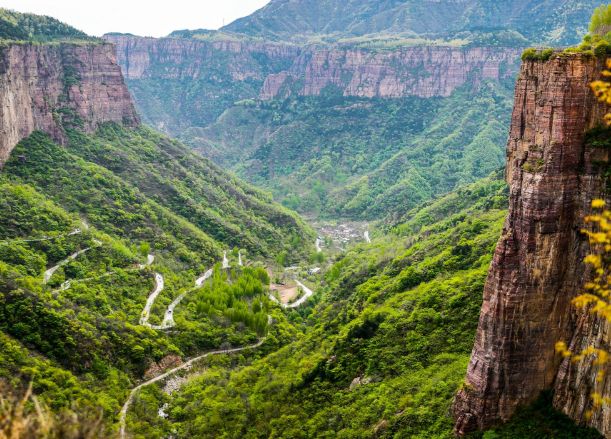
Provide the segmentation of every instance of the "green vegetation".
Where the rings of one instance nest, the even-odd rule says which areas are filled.
[[[293,97],[267,102],[259,102],[256,107],[233,107],[195,139],[182,139],[205,156],[219,150],[225,151],[223,157],[213,156],[223,166],[235,169],[239,176],[256,185],[273,191],[274,197],[287,207],[305,213],[328,217],[346,217],[354,219],[375,219],[390,215],[400,215],[423,201],[484,177],[504,163],[504,147],[512,104],[511,84],[488,82],[476,89],[466,86],[456,91],[448,98],[371,99],[344,97],[339,89],[328,88],[318,97]],[[261,126],[270,134],[261,140]]]
[[[51,17],[32,14],[30,13],[21,13],[8,9],[0,8],[0,38],[7,40],[14,40],[44,42],[63,40],[79,40],[96,41],[100,39],[88,36],[87,34],[59,21]]]
[[[552,405],[552,393],[543,391],[538,400],[527,408],[523,407],[519,408],[516,414],[507,422],[493,428],[487,432],[479,432],[467,435],[465,439],[525,439],[538,438],[571,439],[600,439],[604,437],[594,429],[586,429],[578,427],[569,417],[555,410]]]
[[[258,96],[265,79],[269,74],[290,70],[297,52],[274,50],[272,43],[260,49],[243,50],[237,53],[227,50],[220,50],[211,44],[202,44],[195,47],[196,51],[185,62],[185,66],[194,62],[198,63],[198,74],[196,78],[189,76],[178,78],[168,77],[168,71],[176,68],[175,59],[171,57],[156,59],[151,68],[152,78],[132,79],[128,77],[126,81],[130,90],[139,97],[136,103],[143,122],[169,135],[184,139],[198,135],[199,131],[198,127],[204,127],[214,122],[228,108],[239,102],[243,105],[248,105],[249,100]],[[245,78],[236,79],[236,72],[248,72]],[[166,50],[163,45],[166,40],[162,40],[159,44]],[[202,58],[207,61],[202,63]]]
[[[589,26],[590,33],[593,35],[598,35],[604,37],[611,32],[611,4],[606,5],[602,4],[600,7],[596,8],[591,18],[591,22]]]
[[[290,312],[289,319],[297,324],[301,331],[291,334],[287,345],[261,359],[247,358],[209,364],[206,374],[189,381],[181,392],[170,399],[160,391],[162,384],[140,394],[149,412],[167,402],[168,420],[145,415],[142,406],[130,412],[131,421],[147,419],[150,437],[162,437],[175,428],[179,437],[266,437],[371,437],[371,429],[386,419],[385,427],[378,430],[378,437],[451,437],[451,420],[444,415],[453,394],[463,380],[477,325],[483,287],[494,247],[500,233],[507,203],[507,185],[497,175],[408,214],[403,222],[368,246],[360,244],[340,255],[325,275],[326,281],[304,307]],[[135,430],[144,436],[144,425],[135,425]],[[362,377],[361,384],[350,385],[356,377]]]
[[[190,357],[226,345],[239,346],[250,345],[269,330],[267,312],[276,316],[273,331],[280,330],[269,345],[261,346],[261,355],[272,350],[291,333],[284,317],[267,298],[268,275],[260,266],[277,253],[285,251],[287,260],[298,261],[309,256],[314,234],[298,216],[273,203],[271,196],[249,186],[179,144],[146,128],[128,129],[115,124],[102,125],[94,135],[87,136],[64,124],[69,141],[65,148],[54,144],[45,133],[37,132],[18,143],[4,167],[0,183],[0,334],[4,346],[0,359],[0,376],[10,392],[23,394],[30,380],[37,398],[54,412],[75,411],[96,418],[101,407],[107,436],[115,430],[119,410],[131,388],[153,364],[168,356]],[[222,249],[230,246],[244,249],[256,267],[232,272],[228,286],[219,280],[218,269],[211,286],[194,289],[194,279],[222,258]],[[169,333],[138,325],[147,298],[154,288],[154,271],[165,276],[165,286],[153,308],[150,322],[157,325],[169,302],[185,295],[174,311],[175,326]],[[61,262],[61,266],[44,282],[42,272]],[[156,256],[152,268],[146,265],[149,252]],[[225,301],[220,303],[221,292],[228,293]]]
[[[266,271],[260,267],[253,269],[246,267],[242,275],[235,278],[235,271],[231,277],[232,285],[222,280],[220,269],[216,266],[211,286],[206,286],[198,293],[197,298],[196,312],[210,316],[225,316],[229,321],[242,323],[247,327],[255,331],[260,335],[265,335],[269,329],[268,324],[269,300],[261,284],[269,285],[269,277]]]
[[[182,145],[146,128],[130,130],[111,123],[102,127],[94,137],[88,137],[75,130],[68,130],[70,142],[67,148],[56,146],[44,133],[36,133],[18,144],[5,167],[5,176],[41,188],[47,195],[61,198],[69,210],[86,215],[91,224],[113,236],[126,237],[139,245],[143,242],[149,243],[156,253],[166,254],[175,264],[201,270],[220,259],[220,248],[214,241],[247,249],[254,256],[291,248],[289,243],[293,236],[301,236],[304,242],[313,242],[312,233],[296,215],[272,204],[269,195],[246,185],[208,161],[192,153]],[[310,253],[305,248],[290,252],[293,258],[298,259],[300,250],[305,258]],[[25,155],[28,160],[24,163],[18,160],[17,155]]]
[[[417,0],[406,0],[398,4],[380,1],[360,0],[316,0],[309,1],[272,2],[249,16],[237,20],[222,28],[221,32],[238,34],[278,41],[292,41],[303,43],[331,44],[357,38],[380,40],[392,38],[405,38],[449,41],[457,39],[478,41],[482,39],[491,40],[497,39],[523,48],[525,41],[558,45],[574,44],[580,37],[593,9],[599,4],[597,0],[570,0],[559,3],[553,0],[536,0],[527,7],[502,0],[477,0],[466,2],[438,2],[433,9],[428,3]]]

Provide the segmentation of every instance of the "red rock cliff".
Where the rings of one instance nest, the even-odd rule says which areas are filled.
[[[605,338],[596,322],[584,315],[579,316],[569,301],[583,291],[582,286],[588,275],[583,260],[589,250],[589,243],[580,233],[592,199],[602,195],[601,163],[609,161],[608,152],[585,144],[586,132],[602,121],[606,108],[595,99],[588,84],[599,77],[605,61],[588,59],[580,55],[559,54],[549,61],[524,62],[516,85],[515,104],[507,147],[507,178],[511,190],[509,210],[488,276],[476,339],[467,373],[465,386],[458,394],[454,403],[457,434],[487,428],[498,418],[506,420],[519,405],[532,403],[543,389],[556,389],[555,406],[583,424],[584,411],[588,405],[593,376],[585,362],[572,367],[567,359],[563,364],[554,351],[556,341],[570,342],[573,348],[579,348],[597,340],[602,343]],[[594,417],[589,423],[611,437],[601,421]]]
[[[297,46],[268,43],[251,43],[226,41],[208,42],[191,39],[161,38],[162,39],[128,36],[106,35],[103,39],[117,45],[118,60],[126,79],[145,79],[149,78],[164,79],[197,79],[203,71],[212,68],[217,70],[215,79],[220,80],[227,74],[235,81],[243,81],[250,78],[264,80],[268,71],[274,68],[264,64],[274,65],[285,61],[289,66],[301,51]]]
[[[268,76],[262,90],[260,99],[272,99],[285,91],[290,76],[294,81],[300,78],[299,85],[293,92],[302,95],[318,95],[328,84],[343,88],[345,96],[396,98],[411,96],[427,97],[442,96],[447,97],[458,87],[470,81],[475,82],[485,79],[497,80],[518,74],[515,60],[519,59],[521,50],[516,48],[496,48],[480,47],[467,49],[446,47],[413,47],[397,50],[378,53],[365,50],[336,49],[332,50],[308,50],[297,59],[290,71]]]
[[[70,123],[86,132],[92,132],[102,122],[112,121],[129,126],[139,125],[140,121],[132,102],[118,64],[114,45],[104,43],[90,44],[66,44],[41,45],[13,44],[0,46],[1,55],[0,62],[0,167],[4,164],[18,141],[28,136],[35,130],[44,130],[61,145],[65,140],[62,122]]]

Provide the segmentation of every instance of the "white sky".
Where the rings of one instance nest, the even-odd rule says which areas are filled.
[[[54,17],[91,35],[100,36],[108,32],[132,33],[137,35],[158,37],[165,36],[174,30],[187,29],[217,29],[223,25],[223,18],[227,24],[236,19],[248,15],[267,4],[268,0],[127,0],[0,0],[0,7]]]

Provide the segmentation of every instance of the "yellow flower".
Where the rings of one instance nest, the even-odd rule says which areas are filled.
[[[600,199],[596,199],[592,201],[592,208],[601,208],[605,207],[605,201]]]

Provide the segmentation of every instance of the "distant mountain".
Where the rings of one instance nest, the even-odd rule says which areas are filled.
[[[477,39],[482,36],[490,38],[500,35],[505,39],[515,39],[520,36],[532,43],[538,42],[563,45],[576,43],[586,31],[586,25],[595,7],[601,4],[598,0],[374,0],[272,0],[269,4],[248,16],[237,20],[225,26],[222,30],[275,40],[305,40],[317,36],[328,41],[361,37],[385,37],[392,36],[406,38],[445,39],[466,38]]]

